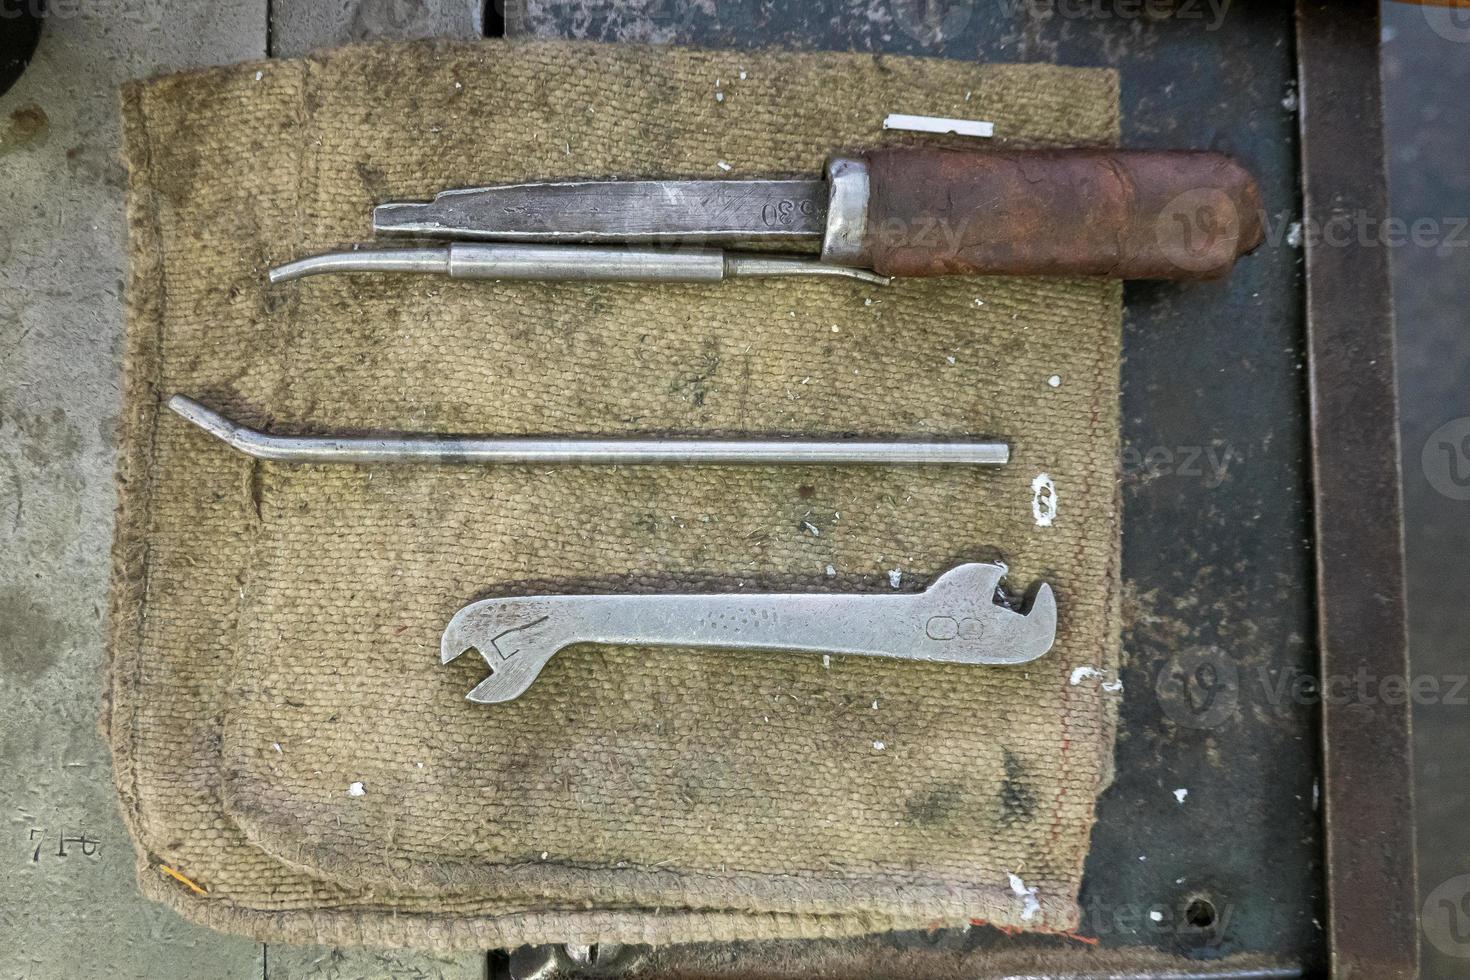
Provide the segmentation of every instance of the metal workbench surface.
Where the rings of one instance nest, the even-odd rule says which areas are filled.
[[[1316,671],[1302,242],[1294,223],[1301,221],[1294,19],[1289,5],[1222,6],[1177,4],[1161,15],[1144,5],[815,0],[789,5],[737,0],[705,4],[618,5],[600,0],[529,0],[511,27],[537,36],[682,43],[716,47],[777,46],[1117,68],[1121,75],[1124,146],[1221,150],[1239,158],[1261,182],[1267,219],[1267,243],[1221,283],[1129,283],[1126,289],[1123,458],[1125,649],[1116,781],[1102,797],[1084,884],[1082,933],[1102,947],[1177,957],[1180,969],[1211,976],[1223,959],[1259,953],[1286,975],[1321,971],[1326,960],[1316,700],[1307,684]],[[894,936],[893,945],[956,950],[1028,944],[1063,951],[1069,942],[971,929],[963,936]],[[759,970],[760,951],[749,948],[747,966]]]

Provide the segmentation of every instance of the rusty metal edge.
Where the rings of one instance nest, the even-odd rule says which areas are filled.
[[[1388,252],[1381,245],[1352,236],[1346,245],[1320,241],[1310,232],[1360,215],[1387,218],[1387,190],[1380,89],[1378,0],[1298,0],[1296,11],[1306,262],[1306,310],[1321,679],[1407,676],[1408,664],[1397,401]],[[1385,704],[1385,698],[1346,703],[1322,698],[1321,743],[1328,910],[1327,939],[1333,977],[1384,980],[1418,976],[1410,706]]]

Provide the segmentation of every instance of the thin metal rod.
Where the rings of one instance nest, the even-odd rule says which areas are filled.
[[[805,256],[737,254],[711,249],[674,250],[650,248],[475,242],[457,242],[441,247],[350,250],[304,258],[269,270],[270,282],[281,283],[318,274],[352,272],[398,272],[440,274],[459,279],[529,281],[678,282],[719,282],[729,278],[760,277],[841,277],[877,285],[889,285],[890,279],[865,269],[836,265]]]
[[[258,459],[297,463],[534,464],[624,464],[827,465],[1001,465],[1009,462],[1009,444],[997,441],[886,441],[858,440],[631,438],[552,438],[522,437],[502,439],[428,435],[343,437],[279,436],[241,426],[183,395],[174,395],[167,405],[175,413],[243,453]]]
[[[891,278],[864,269],[833,264],[819,259],[776,255],[772,256],[753,254],[730,254],[725,257],[726,276],[730,278],[759,277],[819,277],[823,276],[855,279],[869,284],[886,286],[892,283]]]
[[[320,274],[342,272],[400,272],[450,274],[450,250],[446,247],[440,248],[358,250],[324,254],[294,261],[269,270],[269,280],[274,284]]]

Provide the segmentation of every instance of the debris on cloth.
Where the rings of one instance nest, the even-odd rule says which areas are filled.
[[[1041,473],[1036,476],[1031,484],[1032,498],[1032,509],[1034,522],[1037,527],[1051,527],[1057,518],[1058,502],[1055,482],[1049,474]]]
[[[940,134],[950,134],[983,138],[991,138],[994,133],[994,124],[988,121],[959,119],[907,114],[894,113],[885,118],[884,129]]]
[[[1040,906],[1037,896],[1037,889],[1033,887],[1027,887],[1021,878],[1013,873],[1007,872],[1010,888],[1013,894],[1022,899],[1022,908],[1020,917],[1024,921],[1030,921],[1040,910]]]

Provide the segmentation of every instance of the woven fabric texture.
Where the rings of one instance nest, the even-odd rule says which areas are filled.
[[[371,205],[469,184],[573,176],[817,174],[830,151],[905,140],[881,130],[888,110],[990,118],[1007,145],[1110,145],[1118,134],[1116,76],[1104,71],[859,56],[492,42],[363,47],[134,83],[124,93],[131,257],[123,454],[111,616],[111,695],[105,720],[144,891],[195,919],[264,938],[454,948],[565,940],[651,942],[836,935],[979,920],[1022,929],[1071,930],[1097,792],[1109,775],[1119,641],[1117,461],[1120,286],[1080,280],[740,281],[714,286],[473,283],[428,277],[334,276],[269,287],[269,265],[369,238]],[[440,667],[437,636],[457,608],[484,595],[609,591],[914,591],[963,559],[1004,559],[1014,588],[1051,581],[1062,612],[1055,650],[1024,668],[976,668],[790,654],[581,647],[559,653],[520,701],[488,708],[463,699],[484,672],[473,656]],[[234,453],[160,407],[180,391],[242,422],[278,431],[339,432],[983,435],[1009,439],[1014,460],[1003,469],[326,467],[260,464]],[[1038,523],[1033,483],[1044,474],[1055,486],[1056,520]]]

